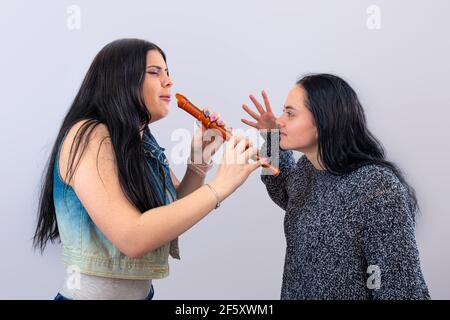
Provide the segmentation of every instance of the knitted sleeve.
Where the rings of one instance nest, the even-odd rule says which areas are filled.
[[[260,155],[263,157],[269,157],[272,164],[277,156],[278,158],[279,168],[281,172],[277,177],[271,175],[267,169],[262,169],[261,180],[265,185],[271,199],[279,206],[286,211],[288,201],[287,184],[287,180],[289,176],[289,172],[295,167],[295,161],[292,151],[287,151],[280,148],[277,150],[280,152],[273,152],[271,141],[273,135],[270,133],[259,132],[266,139],[260,150]]]
[[[362,236],[364,254],[368,263],[367,286],[371,290],[373,299],[430,299],[429,293],[421,271],[418,249],[416,243],[414,231],[415,226],[414,215],[409,205],[410,198],[405,189],[394,185],[391,189],[377,190],[361,204],[357,209],[360,215],[365,218]]]

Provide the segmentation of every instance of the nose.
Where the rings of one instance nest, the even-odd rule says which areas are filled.
[[[284,122],[282,116],[278,118],[277,118],[275,122],[276,122],[277,126],[280,128],[284,127]]]
[[[164,88],[169,87],[170,87],[174,84],[173,83],[172,79],[168,76],[167,75],[163,81],[162,80],[162,85]]]

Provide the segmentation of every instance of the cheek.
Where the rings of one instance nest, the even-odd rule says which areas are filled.
[[[151,82],[145,82],[143,86],[143,96],[146,107],[150,110],[155,103],[157,102],[156,95],[156,91],[154,87]]]
[[[317,131],[315,126],[309,122],[303,121],[299,121],[291,126],[288,130],[288,134],[291,141],[297,144],[302,145],[309,145],[315,143],[317,140]]]

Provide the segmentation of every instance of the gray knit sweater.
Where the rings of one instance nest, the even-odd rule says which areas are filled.
[[[261,176],[271,199],[285,211],[284,228],[287,245],[281,294],[281,299],[429,299],[429,293],[421,271],[418,251],[414,233],[415,224],[414,213],[411,207],[411,199],[405,187],[391,170],[377,165],[366,165],[346,175],[337,176],[325,171],[316,170],[309,160],[303,156],[296,162],[291,151],[280,150],[280,164],[281,174],[277,177],[270,175]],[[266,155],[266,142],[261,149],[261,155]]]

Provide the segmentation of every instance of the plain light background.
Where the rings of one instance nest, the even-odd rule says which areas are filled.
[[[245,116],[240,104],[249,102],[248,95],[266,89],[275,111],[279,113],[289,90],[299,76],[311,72],[335,73],[348,81],[358,93],[365,109],[369,127],[385,146],[389,159],[398,163],[417,192],[422,210],[417,222],[416,237],[420,252],[423,272],[433,299],[450,299],[450,220],[448,205],[450,172],[449,129],[450,110],[449,61],[450,2],[446,0],[420,1],[416,0],[276,1],[23,1],[2,1],[0,12],[0,61],[1,141],[0,292],[0,299],[52,299],[56,293],[64,275],[59,244],[50,245],[43,256],[33,252],[30,241],[35,227],[38,194],[42,173],[63,118],[95,54],[106,44],[118,38],[135,37],[155,42],[165,50],[174,84],[173,93],[182,92],[197,104],[209,106],[220,113],[231,127],[241,128],[240,118]],[[155,281],[156,299],[279,299],[284,258],[283,211],[270,200],[256,172],[243,186],[217,209],[180,238],[182,261],[170,260],[171,273],[168,278]],[[169,116],[151,127],[170,160],[172,148],[179,143],[171,138],[173,131],[180,128],[192,130],[194,121],[172,102]],[[67,9],[71,4],[80,7],[80,29],[69,29]],[[381,29],[369,29],[367,23],[371,15],[366,10],[372,5],[379,6]],[[185,169],[183,165],[172,165],[175,172],[180,179]]]

